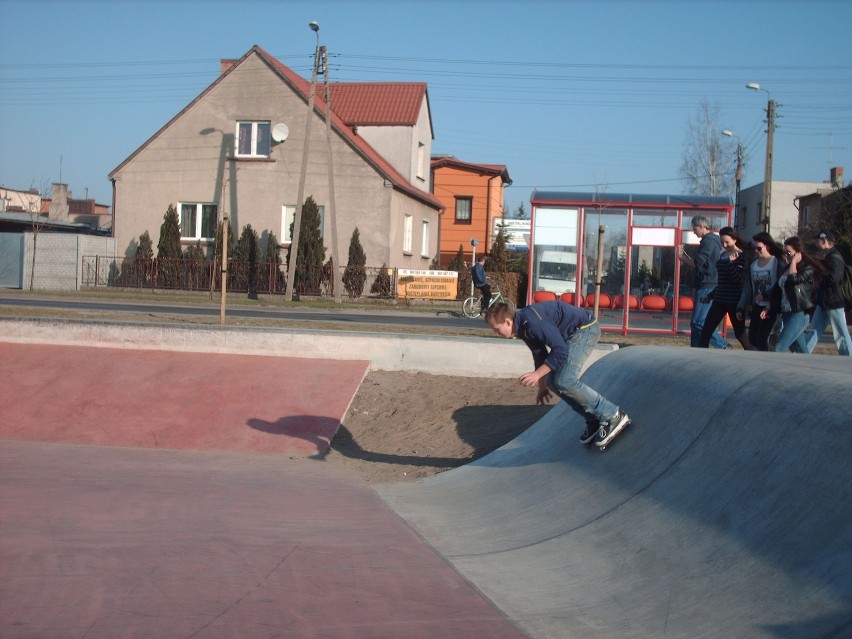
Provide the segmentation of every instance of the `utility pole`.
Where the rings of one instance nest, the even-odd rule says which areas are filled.
[[[746,83],[746,89],[766,92],[768,97],[767,112],[767,134],[763,202],[762,205],[762,215],[761,226],[764,231],[769,232],[770,226],[772,178],[773,150],[776,110],[777,105],[769,92],[758,83]]]
[[[319,34],[319,25],[313,21],[308,25],[316,34],[317,41],[314,58],[311,84],[306,117],[305,136],[303,144],[303,151],[299,185],[294,220],[294,224],[289,253],[288,271],[285,297],[288,301],[293,299],[295,275],[298,256],[298,248],[303,205],[311,127],[313,119],[316,87],[320,55]]]
[[[770,227],[771,201],[773,158],[773,149],[775,125],[775,116],[776,104],[774,100],[770,98],[767,107],[767,135],[765,167],[764,188],[764,203],[763,230],[769,233]]]
[[[329,85],[327,51],[326,46],[321,46],[322,70],[324,85],[324,97],[326,105],[326,112],[325,117],[328,160],[328,175],[329,201],[327,213],[327,217],[329,224],[329,229],[333,268],[332,273],[332,283],[335,302],[342,303],[342,290],[341,265],[339,260],[337,214],[335,206],[334,172],[333,161],[332,136],[331,120],[332,118],[330,89]]]
[[[735,205],[734,209],[735,213],[733,225],[737,227],[739,220],[739,204],[743,164],[743,146],[739,137],[729,130],[722,130],[723,135],[736,138],[737,140],[736,157],[737,161],[735,179]]]

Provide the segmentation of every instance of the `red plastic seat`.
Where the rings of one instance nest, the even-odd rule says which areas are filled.
[[[609,309],[613,308],[613,299],[609,294],[605,293],[601,293],[599,307],[601,309]],[[585,307],[590,308],[594,307],[595,301],[595,294],[590,294],[586,299],[585,303]]]
[[[566,303],[578,306],[583,306],[583,298],[581,294],[577,294],[573,292],[564,292],[560,295],[560,299]]]
[[[680,296],[678,304],[678,312],[692,312],[694,309],[694,298],[689,296]]]
[[[638,296],[634,295],[629,295],[628,299],[629,309],[632,310],[638,310],[640,307],[640,301]],[[624,295],[619,294],[615,299],[615,309],[624,309]]]
[[[548,301],[554,301],[558,299],[555,293],[551,291],[541,290],[534,292],[533,297],[533,303]]]
[[[641,310],[654,311],[663,311],[667,309],[668,305],[667,299],[663,296],[659,295],[647,295],[641,299],[640,306]]]

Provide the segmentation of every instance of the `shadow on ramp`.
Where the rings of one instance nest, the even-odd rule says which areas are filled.
[[[496,604],[534,637],[840,637],[852,628],[852,517],[850,506],[852,363],[846,358],[632,346],[609,355],[591,367],[583,379],[627,410],[635,423],[607,452],[583,448],[577,441],[583,420],[561,403],[513,442],[469,465],[413,484],[379,486],[379,494]]]

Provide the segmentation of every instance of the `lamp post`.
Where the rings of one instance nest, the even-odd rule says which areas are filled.
[[[736,138],[737,142],[737,148],[736,152],[737,162],[735,178],[735,210],[736,214],[734,224],[737,225],[737,221],[739,217],[739,202],[741,182],[743,163],[743,147],[740,138],[731,131],[729,130],[723,130],[722,134],[726,136]]]
[[[472,247],[472,258],[471,269],[475,265],[476,261],[476,248],[479,243],[478,239],[473,238],[469,241]],[[471,277],[470,295],[473,295],[474,291],[474,287],[472,278]]]
[[[769,232],[770,226],[771,202],[771,193],[773,150],[774,133],[775,127],[776,103],[772,98],[768,90],[764,89],[757,83],[746,83],[746,88],[757,91],[762,91],[766,93],[768,97],[767,112],[767,134],[765,168],[764,187],[762,218],[762,230]]]
[[[316,46],[314,58],[311,84],[306,117],[305,136],[303,144],[302,162],[294,218],[294,226],[290,245],[287,283],[285,297],[288,301],[293,299],[294,285],[302,213],[305,185],[311,126],[313,119],[316,86],[320,56],[319,31],[319,26],[317,22],[311,21],[308,26],[316,33]]]

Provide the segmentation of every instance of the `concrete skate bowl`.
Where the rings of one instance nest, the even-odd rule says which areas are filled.
[[[380,496],[490,599],[534,638],[714,637],[829,638],[852,636],[852,517],[849,461],[852,457],[852,365],[849,358],[630,346],[607,356],[589,368],[583,380],[622,406],[635,422],[608,450],[585,449],[577,441],[583,421],[561,402],[521,436],[495,452],[467,466],[416,483],[378,486]]]

